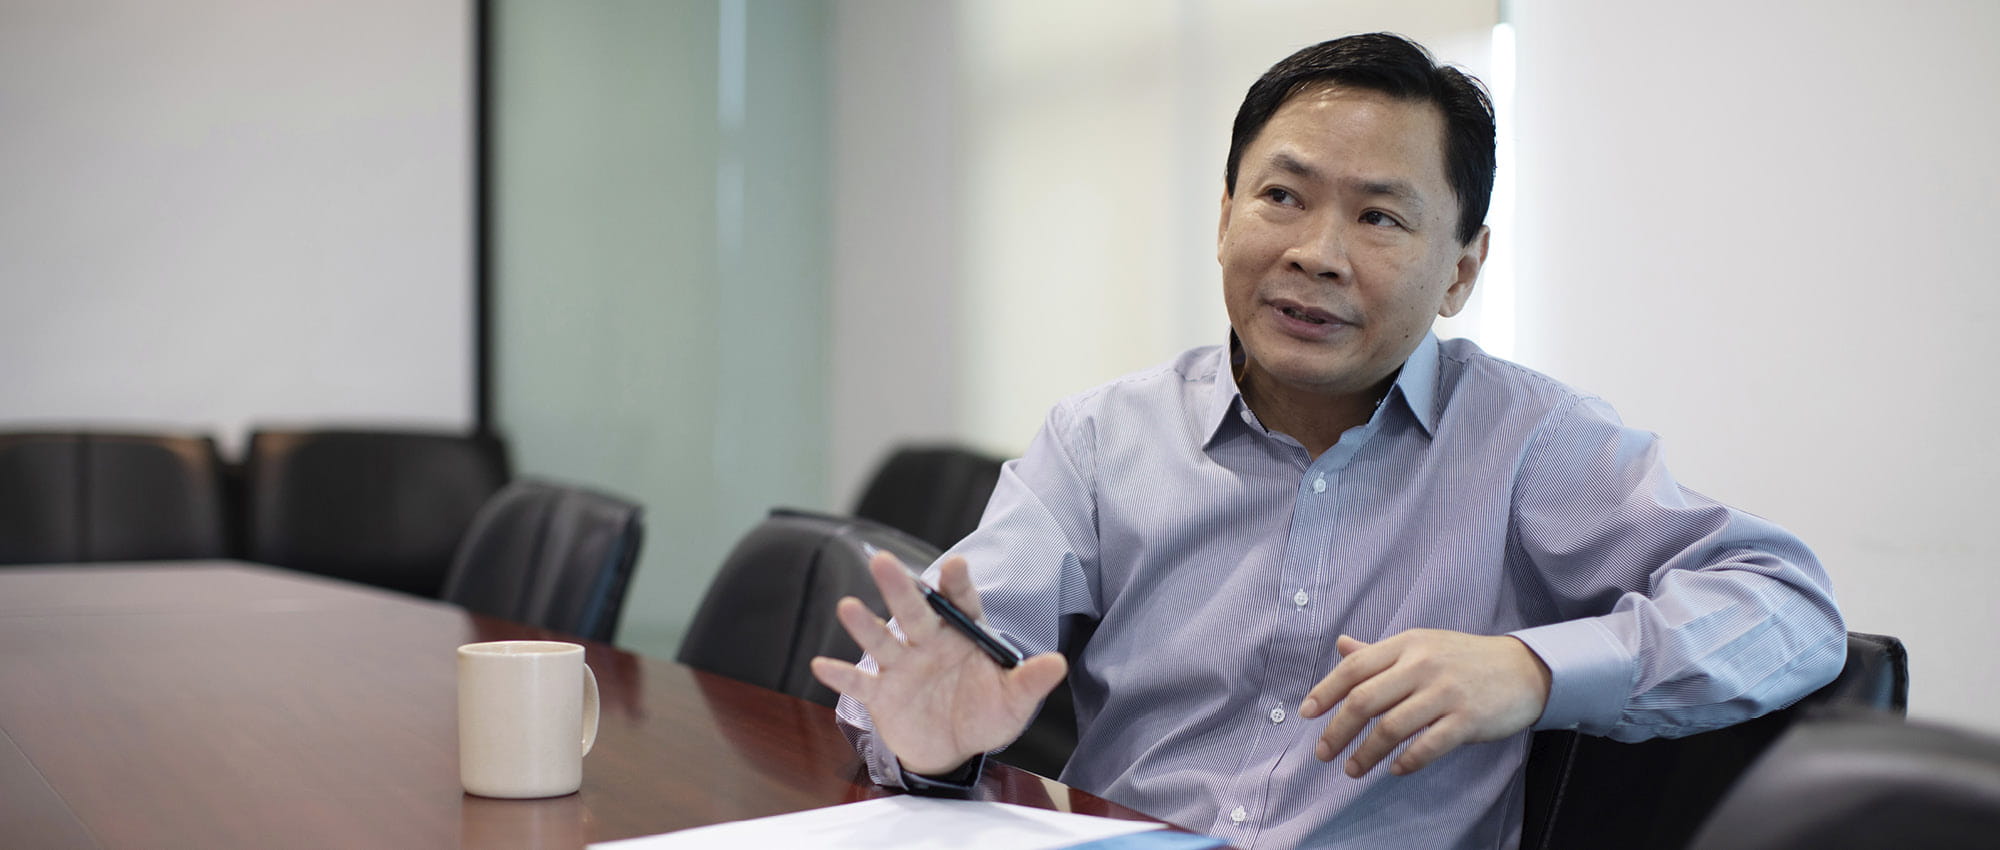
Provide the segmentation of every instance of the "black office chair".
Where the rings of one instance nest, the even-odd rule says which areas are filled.
[[[872,521],[778,509],[742,538],[709,588],[677,656],[680,662],[832,707],[838,696],[812,678],[808,661],[818,655],[857,661],[863,653],[834,618],[834,605],[842,596],[856,596],[885,618],[887,611],[865,567],[876,548],[890,551],[907,564],[925,566],[939,557],[939,548],[903,532]],[[1000,760],[1046,776],[1057,776],[1076,742],[1074,709],[1064,682],[1020,740],[996,757]]]
[[[885,618],[887,611],[865,567],[875,549],[885,549],[912,566],[927,565],[939,555],[938,548],[897,530],[874,522],[777,508],[739,541],[710,585],[681,646],[677,659],[689,665],[832,707],[838,696],[812,678],[808,662],[818,654],[855,661],[863,653],[834,618],[834,604],[844,596],[856,596]]]
[[[442,598],[472,611],[606,642],[612,640],[621,615],[625,592],[642,543],[641,507],[629,501],[582,489],[535,481],[514,481],[499,491],[479,510],[458,549],[442,589]]]
[[[1738,781],[1699,832],[1691,846],[1697,850],[1855,850],[1910,847],[1931,850],[1970,850],[2000,845],[2000,739],[1937,726],[1908,723],[1891,713],[1858,712],[1807,718],[1791,727]]]
[[[890,456],[875,473],[855,509],[855,515],[905,531],[941,549],[948,549],[976,528],[997,483],[1003,461],[959,446],[901,447]]]
[[[0,564],[210,558],[227,556],[226,509],[220,463],[214,441],[209,437],[70,432],[0,434]]]
[[[508,481],[505,447],[495,435],[380,431],[258,431],[251,438],[244,472],[247,512],[246,554],[252,560],[435,598],[439,595],[455,549],[481,506]]]
[[[1528,763],[1522,846],[1531,850],[1563,850],[1567,848],[1683,848],[1733,782],[1794,722],[1817,711],[1861,707],[1899,715],[1907,709],[1908,659],[1901,641],[1889,636],[1849,633],[1847,662],[1840,676],[1791,707],[1734,726],[1680,738],[1628,743],[1570,732],[1542,732],[1534,734]]]

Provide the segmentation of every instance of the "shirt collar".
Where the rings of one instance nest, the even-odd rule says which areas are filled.
[[[1201,423],[1205,426],[1203,448],[1208,448],[1218,439],[1222,430],[1238,409],[1242,395],[1234,374],[1243,358],[1238,338],[1232,328],[1227,342],[1215,356],[1214,377],[1201,411]]]
[[[1429,332],[1406,360],[1383,402],[1399,397],[1428,436],[1433,436],[1438,414],[1436,409],[1439,363],[1439,342],[1434,333]],[[1204,448],[1212,445],[1233,414],[1241,407],[1246,409],[1235,375],[1244,355],[1237,335],[1231,330],[1227,343],[1218,354],[1215,379],[1204,407],[1202,421],[1206,426]]]
[[[1438,417],[1437,404],[1437,392],[1440,364],[1439,341],[1433,332],[1429,331],[1405,362],[1388,396],[1401,396],[1412,415],[1428,436],[1433,436]]]

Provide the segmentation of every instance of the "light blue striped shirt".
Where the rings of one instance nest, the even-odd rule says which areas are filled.
[[[1624,740],[1680,735],[1731,724],[1789,704],[1834,677],[1844,660],[1844,628],[1823,569],[1802,541],[1768,521],[1719,504],[1676,483],[1662,463],[1656,435],[1623,426],[1604,402],[1458,340],[1420,343],[1371,419],[1314,460],[1295,439],[1265,430],[1241,400],[1224,346],[1198,348],[1161,367],[1128,376],[1058,403],[1025,455],[1007,465],[978,530],[952,550],[968,558],[989,620],[1032,651],[1069,650],[1081,738],[1062,781],[1242,847],[1516,847],[1519,838],[1528,734],[1461,748],[1403,778],[1380,767],[1357,781],[1311,755],[1326,721],[1296,718],[1297,701],[1339,661],[1333,639],[1344,632],[1368,642],[1418,627],[1519,636],[1553,671],[1550,699],[1536,729],[1574,729]],[[863,707],[844,697],[839,710],[878,783],[900,784],[895,760],[875,744]]]

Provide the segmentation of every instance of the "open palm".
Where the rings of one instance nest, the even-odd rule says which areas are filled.
[[[880,739],[911,773],[934,775],[948,773],[978,754],[1004,746],[1020,735],[1041,701],[1066,674],[1066,662],[1058,653],[1037,654],[1011,670],[1000,667],[929,608],[909,571],[892,555],[883,551],[873,558],[868,567],[896,622],[893,629],[852,596],[838,602],[837,615],[844,628],[877,663],[874,673],[840,660],[823,657],[812,659],[812,671],[822,683],[866,705]],[[963,558],[954,557],[941,564],[939,590],[974,619],[981,617],[980,603]]]

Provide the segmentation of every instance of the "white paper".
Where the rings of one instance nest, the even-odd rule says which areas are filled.
[[[1002,803],[914,797],[900,795],[763,818],[733,822],[658,835],[591,844],[592,850],[692,850],[696,848],[726,848],[779,847],[869,850],[912,848],[943,850],[1049,850],[1100,839],[1163,828],[1162,824],[1087,816]]]

